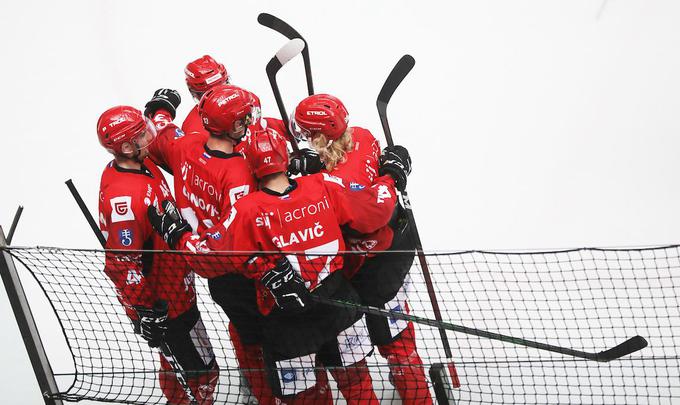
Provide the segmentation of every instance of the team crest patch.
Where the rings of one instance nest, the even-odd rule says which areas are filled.
[[[361,184],[354,182],[350,182],[349,186],[350,190],[354,191],[358,191],[363,189],[366,187]]]
[[[178,139],[184,136],[185,134],[180,128],[176,128],[175,130],[175,134],[174,139]]]
[[[110,202],[112,210],[111,215],[111,223],[135,220],[134,214],[131,208],[132,196],[120,196],[111,199]]]
[[[209,234],[211,238],[213,238],[215,240],[220,240],[222,236],[220,232],[214,232],[216,233],[211,233]]]
[[[129,229],[121,229],[119,232],[119,238],[120,242],[123,246],[128,247],[133,243],[133,234],[131,230]]]

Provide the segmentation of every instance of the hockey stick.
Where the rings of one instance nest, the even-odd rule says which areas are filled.
[[[296,56],[302,52],[305,47],[305,42],[299,38],[295,38],[286,43],[275,55],[269,62],[266,67],[266,72],[276,100],[277,105],[286,129],[286,134],[293,149],[294,153],[298,153],[299,149],[296,141],[289,129],[289,121],[277,82],[276,75],[283,66]]]
[[[304,66],[308,91],[308,95],[313,95],[314,93],[310,59],[309,54],[309,49],[308,44],[304,38],[294,29],[288,24],[279,18],[267,13],[260,13],[257,19],[260,24],[278,32],[289,39],[299,38],[303,40],[305,45],[304,49],[302,50],[302,54],[304,61]]]
[[[105,249],[106,240],[97,225],[76,188],[71,179],[68,179],[65,183],[72,195],[95,235],[100,243],[101,247]]]
[[[163,340],[159,347],[162,355],[166,358],[183,389],[185,393],[190,400],[191,404],[198,404],[186,380],[185,372],[177,361],[171,350]],[[93,232],[99,241],[103,249],[105,250],[106,240],[87,207],[71,179],[69,179],[65,182],[85,218],[89,224]]]
[[[384,131],[387,143],[390,147],[394,145],[387,117],[387,106],[392,96],[399,85],[412,69],[415,65],[415,61],[413,57],[409,55],[404,55],[397,63],[386,80],[377,98],[377,107],[382,126]],[[426,259],[423,251],[422,244],[417,228],[412,209],[406,190],[401,193],[403,203],[411,230],[412,235],[423,274],[427,290],[433,309],[436,321],[442,321],[442,317]],[[439,330],[445,354],[447,358],[452,359],[452,353],[446,332],[442,327]]]
[[[553,345],[501,334],[468,327],[403,313],[355,303],[312,296],[314,300],[320,303],[346,308],[354,308],[364,313],[388,318],[404,320],[439,328],[504,342],[575,357],[600,362],[608,362],[630,354],[645,348],[649,343],[641,336],[632,337],[610,349],[598,352],[587,352]]]
[[[23,211],[23,206],[18,206],[17,210],[14,217],[8,233],[6,239],[7,245],[11,245],[12,240],[20,218]]]
[[[432,365],[429,372],[433,383],[437,401],[442,404],[455,404],[454,395],[452,388],[460,388],[460,382],[456,372],[450,345],[445,328],[438,326],[439,332],[445,355],[448,360],[447,364],[436,363]],[[397,88],[415,65],[415,59],[409,55],[404,55],[393,68],[382,87],[376,101],[378,112],[388,146],[394,146],[387,116],[387,105]],[[427,263],[424,253],[407,192],[404,190],[401,194],[401,198],[411,230],[411,238],[415,245],[426,287],[436,320],[442,322],[443,320]]]

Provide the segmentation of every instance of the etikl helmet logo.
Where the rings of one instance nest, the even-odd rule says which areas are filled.
[[[324,111],[323,110],[319,111],[309,110],[311,111],[307,111],[306,115],[317,116],[327,116],[328,114]]]

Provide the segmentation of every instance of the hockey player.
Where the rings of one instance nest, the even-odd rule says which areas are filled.
[[[246,133],[249,125],[255,124],[259,114],[259,99],[250,92],[230,84],[221,84],[206,90],[197,106],[199,118],[208,134],[207,138],[185,135],[171,122],[180,101],[179,93],[170,89],[158,89],[146,106],[145,113],[157,126],[166,129],[150,148],[151,159],[166,162],[173,170],[177,205],[184,218],[188,220],[194,233],[201,233],[221,222],[237,200],[256,189],[256,181],[243,155],[235,151],[235,147]],[[222,307],[229,319],[229,332],[241,369],[258,401],[264,405],[274,400],[270,390],[256,370],[263,368],[261,349],[260,315],[256,305],[254,282],[240,274],[232,273],[216,275],[198,268],[196,273],[208,278],[208,285],[213,300]],[[216,239],[220,234],[213,234]]]
[[[302,396],[319,401],[323,391],[314,385],[314,374],[309,372],[317,360],[330,369],[346,401],[351,404],[378,404],[364,358],[371,348],[361,313],[351,308],[339,308],[314,302],[310,297],[323,300],[329,298],[356,302],[358,296],[341,272],[344,258],[336,253],[345,249],[340,226],[362,233],[369,233],[385,225],[391,216],[396,202],[393,176],[405,181],[409,163],[407,152],[403,148],[395,151],[401,159],[385,163],[381,169],[383,176],[376,178],[374,186],[350,191],[341,179],[326,174],[306,177],[295,180],[286,177],[288,162],[285,140],[272,129],[254,132],[248,140],[246,156],[260,182],[260,190],[238,201],[218,231],[223,235],[219,240],[204,238],[196,241],[177,231],[183,222],[179,216],[173,217],[171,204],[167,214],[160,215],[152,208],[149,215],[154,226],[172,246],[185,247],[195,252],[223,251],[256,252],[232,257],[232,267],[221,263],[220,257],[196,255],[197,264],[228,271],[240,271],[257,282],[259,307],[265,318],[265,356],[275,372],[272,381],[276,391],[285,397],[286,404],[292,394],[296,402]],[[263,252],[282,252],[278,255]]]
[[[205,55],[187,64],[184,70],[188,89],[196,103],[185,119],[182,125],[182,130],[188,134],[199,134],[205,137],[208,137],[208,132],[204,127],[198,112],[198,104],[204,93],[215,86],[230,83],[230,77],[224,65],[216,61],[209,55]]]
[[[322,171],[342,179],[352,188],[363,188],[372,185],[379,171],[379,161],[395,159],[391,150],[381,157],[379,143],[367,129],[348,126],[348,113],[342,102],[332,95],[319,94],[308,97],[301,101],[291,116],[291,128],[297,138],[306,139],[313,149],[306,149],[291,161],[290,172],[296,174],[307,174]],[[405,215],[399,215],[388,225],[370,235],[346,235],[348,243],[353,251],[368,252],[368,257],[362,265],[363,256],[354,256],[358,273],[351,275],[352,284],[359,293],[363,304],[398,311],[408,312],[407,296],[410,279],[407,275],[413,261],[415,247],[409,237]],[[417,352],[413,324],[402,320],[391,321],[386,318],[374,315],[367,315],[367,321],[372,341],[389,364],[392,380],[405,404],[431,404],[432,400],[425,375],[422,361]],[[410,253],[372,253],[386,250],[395,251],[407,251]],[[397,184],[398,189],[403,190],[406,184]]]
[[[161,352],[159,378],[160,387],[170,404],[189,404],[190,398],[185,392],[186,384],[195,400],[201,404],[213,404],[213,392],[218,376],[218,366],[196,304],[193,272],[176,256],[159,256],[137,250],[168,250],[168,245],[154,232],[146,215],[147,207],[156,206],[163,200],[172,199],[170,190],[158,168],[146,158],[149,146],[156,138],[156,128],[139,110],[126,106],[118,106],[105,111],[98,120],[97,133],[101,145],[114,155],[114,160],[109,163],[102,174],[99,201],[100,227],[106,239],[106,252],[105,272],[115,285],[119,299],[139,334],[153,347],[170,348]]]

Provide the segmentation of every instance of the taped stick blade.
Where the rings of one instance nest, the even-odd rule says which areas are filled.
[[[305,46],[305,42],[299,38],[295,38],[286,43],[276,54],[275,58],[276,57],[282,65],[284,65],[297,55],[301,53]]]

